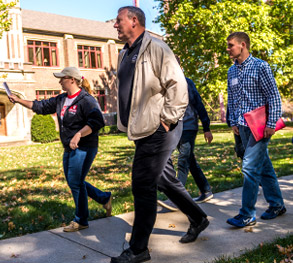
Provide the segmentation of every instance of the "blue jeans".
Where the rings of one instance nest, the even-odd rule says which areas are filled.
[[[89,214],[88,209],[88,196],[95,200],[97,202],[101,204],[106,204],[111,196],[111,192],[103,192],[85,181],[86,176],[97,153],[97,147],[81,147],[77,149],[67,152],[65,150],[63,157],[63,166],[66,179],[72,193],[76,208],[74,221],[79,223],[82,225],[88,225],[88,218]]]
[[[211,192],[210,186],[200,167],[195,158],[194,153],[194,149],[195,139],[197,134],[197,130],[185,130],[182,134],[181,138],[177,147],[179,151],[178,164],[178,175],[177,173],[178,178],[182,183],[185,186],[187,179],[189,169],[201,193]]]
[[[242,207],[240,210],[240,214],[246,216],[253,217],[256,215],[256,211],[255,206],[257,199],[259,184],[261,183],[265,199],[269,204],[270,207],[276,207],[274,208],[282,207],[284,204],[281,192],[275,172],[268,154],[268,149],[267,149],[270,138],[265,138],[257,142],[255,140],[249,128],[245,126],[240,126],[239,130],[242,142],[245,150],[242,167],[242,171],[244,176],[244,180],[242,196]]]

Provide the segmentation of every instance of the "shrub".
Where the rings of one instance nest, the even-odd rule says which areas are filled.
[[[41,115],[35,114],[32,119],[31,126],[31,137],[32,141],[37,142],[45,143],[54,141],[56,138],[56,128],[55,123],[51,115]]]
[[[118,133],[118,129],[116,125],[112,125],[110,126],[104,126],[104,127],[100,129],[99,133],[105,135],[105,134],[109,134]]]

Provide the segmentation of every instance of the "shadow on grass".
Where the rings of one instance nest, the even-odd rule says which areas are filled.
[[[59,173],[54,172],[59,170],[55,167],[43,167],[42,169],[33,167],[34,168],[18,169],[1,172],[1,182],[4,182],[4,187],[0,190],[0,198],[1,202],[0,207],[0,239],[23,235],[23,234],[32,233],[59,227],[69,222],[74,218],[75,208],[74,202],[69,188],[67,185],[64,175]],[[89,220],[105,217],[105,212],[101,205],[97,206],[96,202],[89,202]],[[126,197],[130,193],[125,193]],[[46,173],[43,172],[45,168]]]
[[[53,176],[57,176],[60,174],[59,169],[59,167],[45,166],[40,167],[42,168],[38,167],[39,168],[33,167],[21,169],[16,169],[4,171],[1,172],[0,181],[1,182],[8,182],[13,179],[22,180],[34,179],[35,180],[41,179],[46,180],[46,179],[51,180]]]

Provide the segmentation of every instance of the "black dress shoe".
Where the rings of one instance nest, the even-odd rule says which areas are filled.
[[[208,218],[207,220],[205,217],[201,223],[202,224],[196,225],[190,224],[190,226],[187,232],[179,241],[179,242],[184,243],[189,243],[195,241],[200,233],[204,230],[206,229],[209,224]]]
[[[138,263],[147,261],[151,259],[149,252],[149,250],[147,249],[139,254],[138,255],[134,255],[132,250],[129,248],[125,250],[124,250],[120,256],[116,257],[111,257],[111,263]]]

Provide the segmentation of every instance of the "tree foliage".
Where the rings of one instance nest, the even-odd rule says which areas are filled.
[[[176,54],[180,56],[186,76],[190,77],[196,84],[202,95],[206,98],[216,98],[220,92],[226,93],[227,72],[232,63],[227,54],[226,49],[227,44],[226,39],[230,33],[238,31],[244,31],[248,33],[251,39],[251,51],[252,55],[268,62],[271,66],[275,76],[277,84],[282,95],[288,97],[292,93],[293,81],[293,0],[272,0],[268,1],[258,0],[233,0],[235,1],[221,0],[156,0],[159,4],[160,15],[157,19],[166,30],[166,40]]]
[[[8,3],[6,3],[2,0],[0,0],[0,38],[1,40],[4,31],[9,31],[11,23],[11,19],[9,19],[9,8],[15,6],[16,2],[17,1],[12,1]]]

